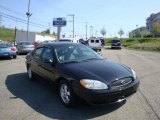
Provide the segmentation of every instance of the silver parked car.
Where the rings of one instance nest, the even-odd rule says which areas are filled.
[[[0,42],[0,57],[7,57],[16,58],[17,56],[17,52],[16,54],[17,50],[16,47],[15,47],[11,44],[10,43]]]
[[[19,54],[32,52],[30,51],[34,50],[35,47],[33,43],[32,42],[24,41],[22,42],[18,42],[17,45],[17,53]]]

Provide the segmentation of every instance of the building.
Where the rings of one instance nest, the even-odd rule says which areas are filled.
[[[160,12],[159,12],[155,14],[151,14],[146,20],[146,26],[148,30],[152,35],[153,33],[153,25],[156,23],[160,23]]]
[[[149,34],[148,29],[145,27],[143,26],[138,28],[134,30],[132,30],[129,34],[129,38],[135,38],[139,37],[143,38],[146,34]]]
[[[29,36],[28,41],[33,42],[39,42],[37,43],[45,41],[46,40],[56,40],[56,36],[52,35],[48,35],[34,32],[29,32]],[[27,41],[27,32],[25,31],[17,31],[16,36],[16,42]]]

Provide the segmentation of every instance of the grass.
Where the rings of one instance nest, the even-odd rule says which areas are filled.
[[[160,38],[123,38],[122,40],[122,44],[125,48],[138,50],[153,51],[159,51],[160,53]],[[111,45],[111,41],[114,39],[106,39],[106,45]]]
[[[14,30],[12,29],[4,28],[0,28],[0,39],[4,41],[12,42],[14,38]]]

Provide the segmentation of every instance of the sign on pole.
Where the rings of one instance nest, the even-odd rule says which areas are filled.
[[[57,35],[57,40],[61,39],[60,38],[61,31],[61,27],[67,26],[66,25],[67,23],[66,18],[54,18],[53,21],[53,26],[56,27],[57,27],[57,33],[58,37]]]
[[[61,27],[66,26],[67,22],[65,18],[54,18],[53,21],[53,26],[57,27]]]

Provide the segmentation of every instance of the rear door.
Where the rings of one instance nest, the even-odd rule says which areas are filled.
[[[100,48],[101,46],[101,40],[97,39],[95,41],[95,47]]]
[[[41,67],[42,73],[44,77],[50,80],[54,80],[55,76],[55,71],[56,73],[55,67],[53,65],[53,61],[55,61],[55,58],[54,53],[52,49],[53,48],[47,47],[45,47],[43,52],[42,55],[42,61],[43,61],[40,67]]]
[[[32,54],[31,65],[31,67],[32,71],[39,75],[42,75],[42,71],[40,67],[40,66],[42,63],[42,59],[41,55],[43,51],[44,48],[42,47],[35,49]]]
[[[94,46],[95,48],[95,41],[96,40],[93,39],[89,40],[89,47],[93,48]]]

